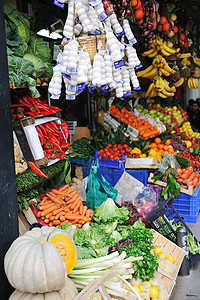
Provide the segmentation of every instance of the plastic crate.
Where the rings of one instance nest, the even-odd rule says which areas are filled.
[[[186,223],[196,223],[198,218],[199,208],[200,190],[200,186],[198,186],[192,196],[182,193],[181,192],[180,196],[176,197],[173,206]]]
[[[193,234],[182,218],[179,214],[174,207],[174,204],[175,200],[172,196],[171,198],[157,204],[146,217],[147,220],[150,226],[164,236],[173,242],[176,243],[176,232],[171,225],[169,221],[172,220],[172,224],[179,224],[183,226],[187,229],[187,232],[193,235]],[[200,254],[196,254],[194,255],[190,253],[190,265],[192,265],[197,262],[200,261]],[[198,241],[195,236],[194,238],[195,242],[199,242]]]
[[[103,158],[99,158],[99,166],[102,167],[112,168],[117,169],[124,170],[125,168],[125,161],[126,163],[125,155],[121,155],[121,159],[119,160],[112,160]],[[98,157],[98,152],[95,152],[94,159],[94,163]]]
[[[76,157],[69,157],[69,161],[72,163],[77,164],[84,166],[86,166],[90,167],[92,160],[92,158],[90,158],[87,160],[82,158]]]
[[[100,171],[106,180],[108,182],[114,187],[119,180],[122,175],[124,171],[124,170],[117,169],[100,166]],[[152,170],[141,170],[143,169],[138,170],[134,169],[126,169],[126,172],[141,182],[146,186],[147,186],[147,180],[151,171]],[[83,178],[87,177],[88,176],[90,171],[90,167],[86,166],[84,166],[82,167],[83,173]]]

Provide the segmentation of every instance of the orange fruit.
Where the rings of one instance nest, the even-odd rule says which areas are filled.
[[[167,151],[169,148],[166,144],[163,149],[165,151]]]
[[[170,147],[168,150],[169,153],[172,154],[174,153],[174,149]]]
[[[152,143],[148,146],[151,146],[151,148],[157,148],[157,144],[156,143]]]
[[[142,25],[143,23],[143,17],[140,21],[136,21],[137,26],[138,25]]]
[[[177,26],[173,26],[172,29],[175,34],[178,32],[178,27]]]
[[[163,31],[163,27],[162,24],[159,24],[158,27],[158,31],[161,32]]]
[[[134,15],[135,19],[138,20],[142,19],[144,15],[143,9],[137,9],[139,10],[135,10]]]
[[[171,143],[170,139],[168,139],[165,141],[165,145],[168,145],[168,147]]]
[[[161,144],[161,139],[158,137],[153,141],[157,144]]]
[[[136,0],[131,0],[131,6],[133,7],[137,6],[138,1]]]
[[[163,149],[164,148],[164,144],[160,143],[162,144],[158,144],[158,149]]]
[[[166,17],[165,16],[161,16],[160,18],[160,22],[159,23],[163,25],[164,24],[167,22],[168,22]]]
[[[138,0],[138,3],[135,7],[134,5],[134,10],[137,10],[141,8],[142,6],[142,4],[140,0]]]
[[[163,31],[165,31],[165,32],[169,30],[170,28],[170,24],[167,22],[163,24]]]

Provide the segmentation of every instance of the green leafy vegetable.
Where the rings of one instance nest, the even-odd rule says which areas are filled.
[[[36,77],[40,77],[42,76],[46,69],[46,68],[42,60],[33,54],[27,53],[22,57],[25,59],[29,61],[34,64],[34,69],[33,76]]]
[[[93,220],[98,223],[103,223],[112,222],[117,220],[120,222],[118,223],[122,223],[128,219],[129,210],[125,207],[118,208],[115,204],[113,200],[110,198],[109,198],[105,201],[98,207],[93,215]]]

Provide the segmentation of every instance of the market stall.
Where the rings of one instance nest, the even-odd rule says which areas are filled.
[[[11,101],[19,227],[19,236],[10,246],[5,256],[4,267],[9,283],[16,289],[9,299],[83,299],[151,299],[168,300],[172,295],[178,274],[188,275],[190,267],[200,261],[200,244],[186,223],[197,223],[199,211],[200,151],[200,131],[191,124],[185,108],[184,89],[198,89],[199,51],[196,46],[197,40],[188,24],[184,27],[180,19],[181,13],[175,3],[136,0],[117,2],[105,0],[101,1],[54,1],[55,9],[67,12],[67,18],[63,20],[62,37],[59,41],[57,56],[53,58],[48,44],[36,35],[30,17],[18,11],[13,4],[4,4]],[[87,110],[87,127],[84,119],[76,115],[72,108],[74,102],[78,106],[86,99],[83,110]],[[180,240],[180,231],[186,229],[185,235]]]

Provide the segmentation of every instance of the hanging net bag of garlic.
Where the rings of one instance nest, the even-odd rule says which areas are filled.
[[[53,69],[53,76],[49,84],[50,99],[59,100],[63,83],[65,87],[66,100],[73,100],[87,87],[90,94],[97,90],[107,94],[110,91],[115,91],[116,97],[122,99],[132,96],[132,90],[140,90],[140,86],[135,71],[142,66],[134,46],[137,42],[132,31],[128,19],[121,20],[122,25],[120,24],[109,0],[103,2],[100,0],[54,0],[54,3],[62,8],[66,5],[68,6],[68,11],[63,30],[63,39],[59,48],[60,50],[57,58],[57,62]]]

